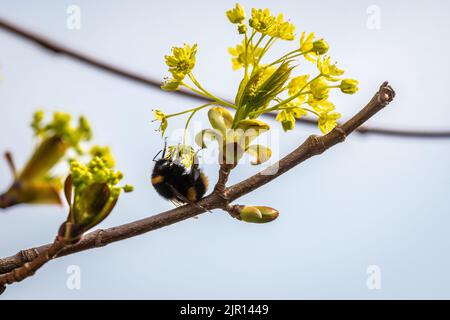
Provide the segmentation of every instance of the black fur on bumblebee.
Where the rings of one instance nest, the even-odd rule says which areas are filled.
[[[166,147],[165,145],[161,159],[155,160],[154,158],[155,163],[151,177],[151,182],[156,191],[163,197],[171,201],[176,204],[194,203],[200,200],[206,192],[208,187],[208,178],[201,170],[198,165],[198,161],[195,154],[193,162],[189,170],[178,160],[178,151],[174,153],[170,153],[169,156],[166,156]],[[155,158],[160,154],[158,153]]]

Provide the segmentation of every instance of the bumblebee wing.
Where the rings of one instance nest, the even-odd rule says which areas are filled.
[[[174,187],[171,184],[167,183],[167,184],[169,188],[173,193],[175,195],[175,199],[172,199],[172,201],[177,201],[175,202],[179,203],[179,206],[187,203],[192,204],[191,201],[190,201],[184,196]]]
[[[171,199],[170,201],[172,202],[175,207],[179,207],[183,205],[184,205],[184,203],[179,201],[178,199]]]
[[[200,170],[197,165],[194,164],[191,169],[190,175],[192,180],[192,182],[194,182],[198,180],[200,176],[201,171]]]
[[[179,207],[185,204],[186,203],[180,202],[180,201],[176,199],[171,199],[173,200],[170,200],[173,204],[175,207]],[[198,219],[198,217],[196,216],[194,216],[193,219]]]

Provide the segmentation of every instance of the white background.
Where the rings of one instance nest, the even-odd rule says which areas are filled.
[[[8,288],[2,298],[49,298],[70,299],[93,298],[272,298],[450,298],[449,224],[450,140],[419,140],[353,135],[344,143],[309,161],[238,201],[242,204],[270,205],[281,212],[279,219],[268,225],[253,225],[240,222],[219,211],[100,249],[80,253],[52,261],[33,277]],[[370,120],[370,124],[398,128],[446,129],[450,127],[447,81],[450,62],[448,1],[293,1],[241,1],[248,11],[252,6],[268,7],[275,13],[282,12],[297,25],[297,36],[303,30],[316,32],[331,44],[330,53],[350,75],[360,81],[360,92],[354,96],[337,95],[334,101],[346,119],[364,105],[384,80],[389,80],[398,93],[395,102]],[[117,157],[118,166],[126,175],[125,181],[136,186],[136,192],[122,197],[113,213],[100,227],[106,228],[149,216],[173,207],[155,193],[149,182],[153,156],[161,149],[162,142],[151,121],[153,108],[161,108],[169,113],[195,106],[197,102],[127,81],[47,52],[4,31],[0,31],[0,60],[2,80],[0,84],[0,150],[11,150],[21,167],[34,146],[29,123],[32,113],[37,107],[86,115],[93,123],[96,142],[110,145]],[[159,79],[167,75],[163,57],[173,45],[196,42],[199,46],[196,75],[210,90],[228,98],[234,95],[241,73],[232,71],[227,48],[241,41],[223,13],[235,4],[230,1],[4,1],[0,2],[0,16],[89,54]],[[66,208],[21,206],[0,213],[0,256],[9,256],[22,249],[50,242],[66,214]],[[280,131],[279,157],[285,155],[317,129],[299,125],[296,130],[287,134]],[[81,30],[66,29],[66,9],[71,3],[81,7]],[[382,273],[382,290],[367,290],[368,265],[379,265]],[[81,267],[81,290],[70,290],[66,287],[67,269],[71,264]],[[381,10],[381,30],[367,29],[367,7],[377,5]],[[232,183],[254,174],[259,168],[243,166],[230,177]],[[11,177],[4,162],[0,167],[0,189],[8,188]],[[213,182],[216,178],[217,166],[208,164],[205,169]],[[296,42],[279,44],[278,50],[293,49]],[[170,130],[183,125],[184,118],[170,124]],[[204,115],[196,118],[206,124]],[[271,123],[278,130],[279,124]]]

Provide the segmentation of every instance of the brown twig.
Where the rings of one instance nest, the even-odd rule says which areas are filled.
[[[57,256],[60,251],[65,247],[65,244],[57,238],[54,243],[45,250],[41,252],[33,259],[19,267],[14,269],[7,273],[0,275],[0,294],[4,292],[5,286],[17,282],[19,282],[33,275],[40,268],[49,261]]]
[[[232,208],[229,203],[257,189],[306,160],[325,151],[329,148],[342,141],[376,113],[386,106],[394,98],[395,93],[387,83],[383,83],[379,90],[365,107],[352,118],[342,125],[337,127],[328,134],[323,136],[311,136],[295,150],[267,169],[251,177],[224,190],[226,198],[215,192],[199,201],[197,205],[186,205],[140,220],[108,229],[95,231],[85,235],[77,244],[64,249],[59,253],[58,257],[102,246],[129,238],[161,228],[196,216],[206,211],[219,208],[230,212]],[[0,259],[0,274],[9,272],[36,258],[42,253],[48,251],[51,245],[43,246],[22,251],[11,257]],[[226,182],[229,173],[224,173],[220,181]]]
[[[0,18],[0,28],[5,30],[28,41],[30,41],[55,54],[64,55],[75,60],[101,70],[108,72],[112,74],[153,88],[160,89],[161,81],[147,77],[89,56],[83,53],[62,45],[43,36],[20,27],[4,19]],[[450,131],[405,130],[373,127],[365,127],[361,126],[355,131],[361,134],[369,135],[369,134],[395,137],[412,138],[450,138]],[[181,90],[174,93],[203,101],[211,102],[203,96],[199,95],[187,90]],[[315,120],[301,117],[298,121],[307,124],[317,126],[317,121]],[[263,116],[275,117],[277,115],[268,113]],[[227,101],[227,99],[221,99]]]
[[[225,191],[229,176],[233,167],[233,166],[225,164],[221,164],[220,167],[219,171],[219,175],[217,183],[216,183],[214,191],[219,194],[226,196]]]

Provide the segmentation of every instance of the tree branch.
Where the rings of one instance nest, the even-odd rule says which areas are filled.
[[[20,27],[4,19],[0,18],[0,28],[26,40],[30,41],[55,54],[64,55],[77,61],[126,79],[154,88],[160,89],[161,82],[155,79],[149,78],[95,58],[83,53],[62,45],[43,36]],[[356,132],[367,135],[372,134],[394,137],[413,138],[450,138],[450,131],[405,130],[371,127],[362,127],[356,128]],[[181,91],[170,92],[198,100],[211,102],[204,97],[187,90],[179,90]],[[317,126],[317,121],[315,120],[301,117],[298,121],[307,124]],[[263,116],[275,117],[277,114],[267,113]],[[228,99],[221,99],[228,102]]]
[[[23,265],[15,269],[8,273],[2,274],[0,276],[0,295],[4,290],[5,285],[10,284],[21,281],[31,276],[40,268],[45,264],[56,256],[65,246],[65,244],[57,238],[53,244],[46,250],[41,253],[34,259],[29,262],[24,263]]]
[[[167,226],[196,216],[208,210],[221,209],[230,212],[229,202],[237,199],[257,189],[306,160],[325,151],[329,148],[345,140],[345,138],[394,99],[395,93],[387,83],[383,83],[379,90],[365,107],[351,119],[342,125],[337,127],[328,134],[323,136],[311,136],[295,150],[270,167],[251,177],[224,190],[226,198],[215,192],[199,201],[197,205],[186,205],[140,220],[109,229],[99,230],[86,234],[77,244],[63,249],[56,257],[67,255],[86,250],[101,247],[114,242],[123,240]],[[9,272],[35,259],[42,253],[48,250],[52,245],[45,245],[40,247],[24,250],[11,257],[0,259],[0,274]],[[222,173],[222,176],[217,183],[226,182],[229,173]]]
[[[220,165],[219,174],[218,180],[215,186],[215,190],[213,190],[219,194],[226,196],[225,194],[226,190],[226,185],[233,166],[224,163]]]

